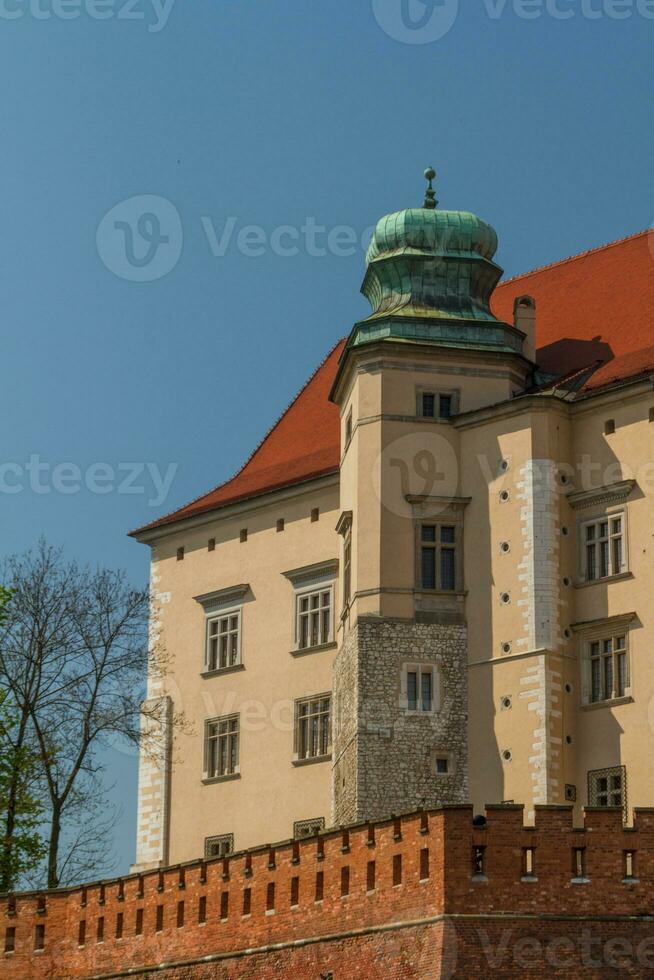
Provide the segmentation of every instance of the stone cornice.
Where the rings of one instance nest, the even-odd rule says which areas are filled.
[[[635,479],[629,479],[589,490],[573,491],[565,496],[572,508],[576,510],[600,504],[604,504],[626,500],[636,485]]]
[[[610,629],[611,630],[626,628],[637,619],[637,612],[626,613],[604,618],[570,624],[574,633],[586,633],[603,632]]]
[[[336,576],[338,572],[339,563],[338,559],[330,559],[325,561],[283,572],[282,574],[296,586],[312,581]]]
[[[243,600],[250,588],[250,584],[240,584],[198,596],[193,596],[194,600],[204,607],[207,611],[220,606],[226,606],[232,604],[237,604]]]

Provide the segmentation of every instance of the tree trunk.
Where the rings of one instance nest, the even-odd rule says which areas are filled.
[[[7,798],[6,815],[2,845],[2,853],[0,869],[0,892],[9,892],[15,887],[14,877],[11,871],[14,846],[14,839],[19,791],[19,782],[22,775],[19,761],[21,749],[24,741],[26,726],[26,719],[22,717],[18,734],[17,743],[12,752],[11,779]]]
[[[47,888],[52,889],[57,888],[59,883],[58,874],[58,857],[61,828],[61,808],[58,803],[53,806],[51,821],[51,829],[48,853],[48,875]]]

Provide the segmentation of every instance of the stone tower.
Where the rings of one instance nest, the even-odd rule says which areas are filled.
[[[417,808],[468,801],[468,787],[466,587],[463,562],[465,517],[470,498],[462,484],[458,429],[451,423],[460,411],[508,399],[530,374],[532,337],[493,316],[488,301],[503,272],[493,261],[498,239],[493,229],[471,213],[437,210],[431,168],[425,174],[430,183],[423,207],[390,214],[378,222],[369,247],[362,291],[372,306],[372,315],[352,328],[331,396],[341,409],[342,435],[340,534],[342,538],[343,612],[333,684],[333,818],[339,824]]]

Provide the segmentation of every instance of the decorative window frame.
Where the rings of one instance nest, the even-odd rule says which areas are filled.
[[[306,839],[323,832],[326,824],[324,817],[317,817],[317,818],[295,821],[293,825],[293,838],[296,840]]]
[[[566,498],[571,508],[576,511],[590,511],[579,516],[577,524],[577,541],[578,557],[577,564],[578,586],[593,585],[621,577],[630,575],[629,523],[628,500],[637,485],[636,480],[628,479],[588,490],[574,491],[567,494]],[[620,570],[602,578],[587,579],[587,559],[585,535],[585,528],[604,519],[609,520],[621,515],[623,521],[622,538],[622,564]]]
[[[415,554],[414,567],[415,591],[426,595],[459,596],[465,594],[464,573],[464,512],[471,498],[455,498],[408,494],[405,499],[412,507],[414,526],[414,550]],[[455,533],[454,547],[455,555],[455,589],[449,590],[424,588],[422,582],[422,525],[449,526],[454,527]],[[437,544],[437,552],[441,551]],[[437,560],[437,570],[440,565]]]
[[[205,860],[212,860],[222,858],[234,853],[234,833],[217,835],[205,838],[204,847],[204,854]],[[211,846],[217,844],[220,846],[227,844],[227,850],[216,855],[210,853]]]
[[[291,570],[282,573],[291,583],[293,587],[293,647],[291,652],[295,655],[302,655],[333,647],[335,643],[336,629],[336,612],[335,608],[336,594],[335,584],[338,576],[339,564],[338,558]],[[330,591],[330,627],[328,640],[312,646],[300,647],[300,601],[302,597],[312,593]]]
[[[416,388],[416,417],[420,419],[426,419],[434,422],[449,423],[452,418],[459,414],[460,410],[461,392],[461,388],[446,388],[438,386],[418,385]],[[423,414],[423,395],[433,395],[435,399],[436,413],[432,416],[427,416]],[[449,417],[440,417],[440,397],[443,396],[451,398],[451,412]]]
[[[401,711],[407,716],[432,717],[440,713],[442,709],[443,699],[442,658],[438,656],[434,662],[406,662],[402,664],[400,676],[399,705]],[[421,706],[421,688],[420,677],[427,672],[432,675],[432,705],[429,711],[423,710]],[[408,673],[416,673],[418,677],[416,708],[410,708],[408,697]]]
[[[194,598],[203,608],[205,621],[204,630],[204,647],[202,676],[213,676],[244,669],[242,654],[243,646],[243,606],[245,597],[250,589],[249,584],[242,584],[195,597]],[[237,663],[228,666],[212,668],[209,665],[209,650],[210,624],[218,619],[238,615]]]
[[[597,786],[597,782],[603,778],[619,775],[621,779],[621,801],[620,806],[622,810],[623,820],[626,823],[629,817],[628,800],[628,787],[626,766],[622,765],[618,765],[601,769],[588,771],[587,776],[587,795],[589,807],[604,807],[605,805],[598,802],[597,798],[599,793]],[[608,809],[612,804],[607,804]]]
[[[228,781],[234,779],[240,778],[241,766],[241,731],[240,714],[236,712],[228,715],[213,717],[205,720],[204,724],[203,741],[203,782],[206,784]],[[212,774],[209,773],[209,726],[223,722],[229,721],[234,719],[237,720],[238,725],[236,734],[237,738],[237,762],[232,772]]]
[[[637,622],[637,613],[631,612],[616,616],[572,625],[573,632],[577,634],[579,639],[579,657],[581,680],[581,706],[593,709],[612,706],[633,701],[632,645],[631,632]],[[613,638],[623,633],[626,641],[627,673],[628,681],[624,696],[598,701],[592,701],[592,689],[590,647],[592,643]]]

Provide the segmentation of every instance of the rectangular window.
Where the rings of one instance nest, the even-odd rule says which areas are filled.
[[[234,849],[234,834],[225,834],[206,838],[204,852],[206,860],[218,858],[223,858],[233,853]]]
[[[437,689],[437,677],[435,672],[437,668],[432,664],[422,665],[404,665],[402,672],[400,707],[411,712],[430,713],[436,709],[435,696]]]
[[[422,418],[428,418],[446,420],[450,419],[456,413],[457,409],[458,394],[451,392],[440,393],[435,391],[418,391],[417,401],[418,413]]]
[[[215,671],[232,667],[240,663],[240,633],[241,611],[235,610],[214,618],[210,618],[207,622],[207,644],[206,667],[208,671]]]
[[[588,772],[588,796],[589,806],[606,807],[618,807],[622,808],[625,820],[627,816],[627,791],[626,768],[621,766],[598,770]]]
[[[457,534],[455,525],[446,524],[440,525],[422,524],[420,533],[421,543],[421,587],[426,590],[457,591]]]
[[[589,671],[590,677],[590,703],[598,703],[624,697],[628,694],[629,686],[629,669],[626,634],[591,641],[588,645]]]
[[[434,393],[422,392],[422,416],[426,418],[431,418],[435,417],[436,400],[436,396]]]
[[[330,751],[330,710],[331,696],[327,694],[313,698],[309,698],[296,702],[296,748],[297,758],[301,760],[315,759],[326,757]]]
[[[345,430],[345,441],[346,449],[349,444],[351,440],[353,432],[353,421],[352,412],[351,408],[346,419]]]
[[[584,577],[586,581],[595,581],[615,575],[626,570],[624,539],[624,515],[618,514],[583,525],[584,570]]]
[[[239,719],[237,714],[229,717],[216,719],[206,723],[205,730],[206,774],[207,778],[215,778],[234,774],[238,772],[239,756]]]
[[[15,951],[15,938],[16,932],[15,927],[7,927],[5,933],[5,944],[4,951],[8,953]]]
[[[306,649],[331,642],[333,637],[332,630],[332,586],[323,589],[299,594],[296,599],[297,607],[297,640],[299,649]]]

